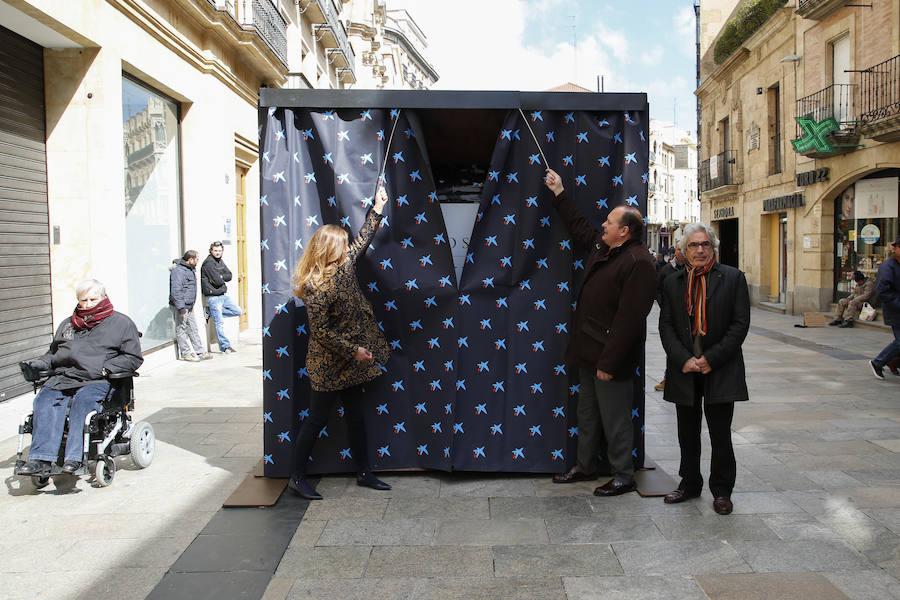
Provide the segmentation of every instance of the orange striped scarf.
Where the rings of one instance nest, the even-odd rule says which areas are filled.
[[[692,336],[705,336],[707,332],[706,301],[707,280],[706,275],[716,263],[716,256],[715,253],[704,267],[696,268],[686,264],[687,281],[685,302],[688,314],[692,322]]]

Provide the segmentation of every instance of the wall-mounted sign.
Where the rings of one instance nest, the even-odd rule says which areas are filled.
[[[719,208],[713,210],[713,219],[716,220],[731,218],[735,216],[734,206],[730,206],[728,207]]]
[[[830,133],[840,130],[840,125],[834,117],[829,117],[819,122],[808,116],[794,118],[805,134],[800,138],[791,141],[792,146],[796,152],[801,153],[813,151],[824,153],[830,153],[834,151],[834,147],[827,137]]]
[[[828,167],[796,174],[796,184],[799,186],[807,186],[822,182],[828,181],[829,175],[829,168]]]
[[[898,217],[898,177],[888,177],[886,178],[879,178],[858,180],[855,185],[856,191],[856,212],[855,216],[857,219]]]
[[[799,193],[767,199],[763,203],[763,211],[773,211],[802,206],[804,205],[803,193]]]
[[[880,234],[880,230],[875,224],[869,223],[862,227],[858,238],[866,244],[872,245],[878,242],[881,236]]]

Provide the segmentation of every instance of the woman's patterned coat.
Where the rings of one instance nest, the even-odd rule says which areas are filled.
[[[388,346],[375,320],[372,307],[361,291],[357,280],[356,264],[373,239],[377,228],[383,216],[371,210],[359,233],[350,246],[347,261],[337,269],[333,277],[332,285],[326,290],[313,295],[303,295],[303,301],[306,307],[311,332],[306,364],[313,391],[337,391],[370,381],[382,373],[381,365],[386,364],[389,356]],[[353,356],[359,346],[371,351],[374,362],[357,362]]]

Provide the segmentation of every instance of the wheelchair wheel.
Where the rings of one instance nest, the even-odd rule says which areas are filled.
[[[45,487],[49,484],[50,480],[49,476],[36,475],[31,477],[32,485],[37,489],[41,489]]]
[[[132,460],[137,467],[142,469],[148,467],[151,463],[153,459],[155,450],[155,433],[150,423],[142,421],[136,424],[133,429],[130,444],[130,452]]]
[[[95,479],[100,487],[105,487],[110,485],[113,481],[116,469],[114,460],[109,457],[96,460],[94,471]]]

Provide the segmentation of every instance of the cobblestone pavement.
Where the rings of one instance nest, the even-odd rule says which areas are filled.
[[[633,494],[612,498],[592,497],[593,482],[555,486],[547,476],[425,473],[383,474],[395,488],[388,493],[359,488],[349,476],[324,477],[318,487],[326,500],[310,503],[265,593],[266,599],[425,598],[836,598],[873,599],[900,598],[900,376],[876,381],[865,362],[888,342],[888,332],[870,329],[792,328],[799,318],[753,309],[751,332],[744,346],[752,401],[737,405],[733,429],[738,468],[734,515],[716,516],[709,495],[674,506]],[[6,494],[0,495],[0,588],[6,598],[145,598],[261,456],[261,357],[257,334],[245,336],[239,353],[192,365],[151,355],[136,382],[137,416],[154,424],[159,441],[155,461],[147,470],[134,470],[126,458],[109,488],[94,488],[87,479],[64,479],[36,492],[27,480],[10,476],[16,449],[15,416],[30,405],[30,395],[0,404],[0,466],[5,469]],[[662,376],[664,361],[653,311],[648,322],[646,429],[648,457],[677,478],[678,456],[674,410],[652,387]],[[239,597],[238,589],[216,598]]]

